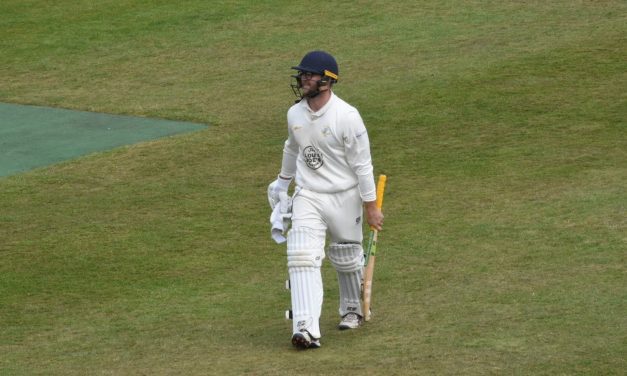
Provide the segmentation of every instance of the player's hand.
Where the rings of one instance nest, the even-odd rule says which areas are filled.
[[[378,231],[382,231],[384,216],[381,210],[376,207],[376,200],[371,202],[366,202],[365,205],[366,219],[369,225]]]

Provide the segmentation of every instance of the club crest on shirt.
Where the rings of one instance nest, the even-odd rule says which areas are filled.
[[[319,150],[312,146],[308,146],[304,148],[303,153],[304,160],[308,167],[315,170],[319,168],[323,165],[323,160],[322,155]]]

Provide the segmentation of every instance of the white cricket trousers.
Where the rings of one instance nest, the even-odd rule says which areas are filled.
[[[320,268],[325,255],[324,250],[327,232],[331,243],[361,243],[363,236],[363,214],[362,201],[357,187],[337,193],[319,193],[298,187],[293,198],[292,221],[292,227],[288,235],[287,247],[288,269],[290,276],[291,295],[293,319],[293,334],[305,329],[315,338],[321,338],[319,322],[323,298],[323,287]]]
[[[361,243],[363,238],[363,204],[357,186],[348,190],[335,193],[318,193],[303,188],[297,190],[293,198],[292,221],[292,228],[305,227],[315,230],[321,230],[329,234],[331,243]]]

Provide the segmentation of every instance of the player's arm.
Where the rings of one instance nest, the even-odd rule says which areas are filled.
[[[299,146],[295,139],[290,125],[295,121],[295,111],[293,107],[288,111],[287,118],[288,137],[284,144],[282,162],[281,171],[279,175],[279,179],[290,180],[295,176],[297,168],[297,159],[299,150]]]
[[[282,192],[287,192],[292,181],[296,173],[296,163],[298,152],[298,146],[292,136],[290,131],[288,138],[284,144],[281,168],[281,170],[276,180],[271,183],[268,187],[268,199],[271,207],[273,210],[275,206],[279,201],[279,194]]]
[[[279,175],[279,179],[290,180],[295,176],[297,167],[298,145],[289,138],[287,139],[284,145],[283,154],[282,160],[281,171]]]
[[[381,211],[376,205],[376,187],[374,179],[369,140],[367,131],[359,113],[356,111],[348,114],[346,121],[347,126],[345,130],[345,147],[348,163],[357,176],[360,195],[364,204],[364,209],[367,222],[377,230],[381,230],[383,222],[383,215]]]
[[[352,111],[345,116],[344,123],[344,134],[343,132],[344,147],[348,164],[357,177],[359,190],[363,202],[375,202],[376,198],[376,188],[374,180],[373,169],[368,134],[360,115],[357,111]]]

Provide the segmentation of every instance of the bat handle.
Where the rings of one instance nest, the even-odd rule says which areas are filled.
[[[380,210],[382,209],[384,192],[387,179],[387,175],[381,174],[378,179],[376,191],[376,207]],[[370,226],[370,230],[377,231],[374,226]]]
[[[377,185],[377,192],[376,205],[378,209],[382,208],[384,192],[387,178],[387,176],[382,174],[379,177]]]

